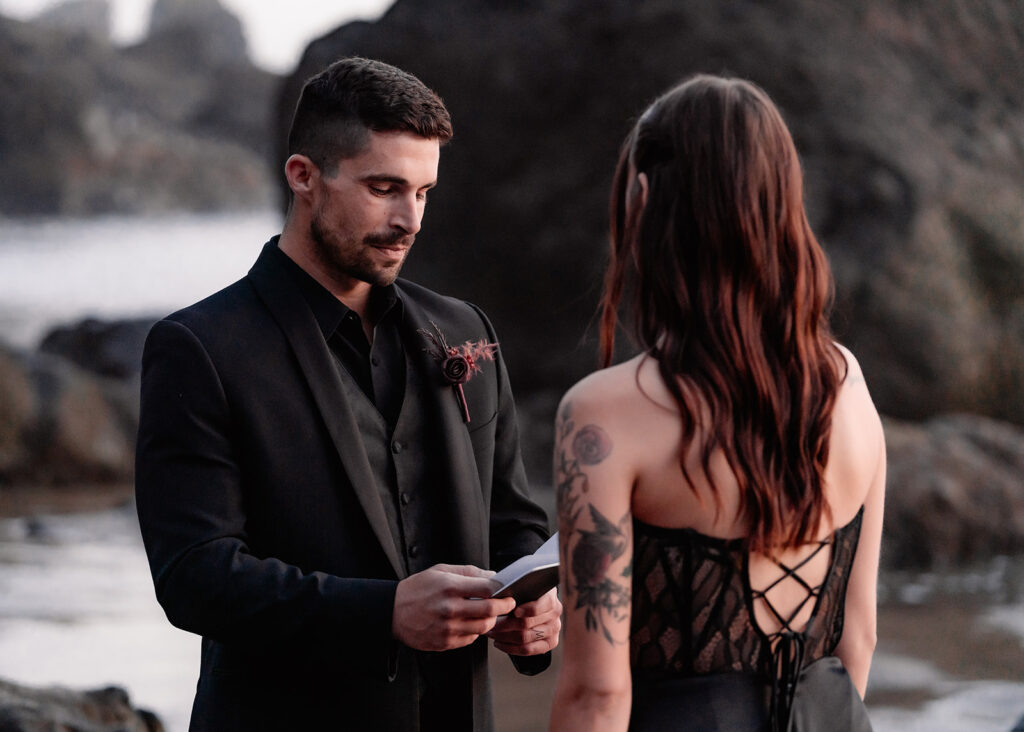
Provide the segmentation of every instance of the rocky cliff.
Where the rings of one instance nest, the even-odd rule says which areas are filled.
[[[9,101],[0,110],[0,215],[50,214],[141,213],[172,210],[212,210],[266,206],[272,195],[271,177],[266,161],[269,144],[269,106],[277,77],[252,66],[238,20],[214,0],[197,3],[157,0],[153,9],[153,27],[146,40],[130,48],[115,48],[103,30],[110,11],[105,2],[91,0],[62,7],[29,24],[0,17],[0,94]]]
[[[497,324],[518,387],[560,389],[593,366],[591,343],[582,345],[597,297],[606,248],[606,202],[617,146],[635,117],[657,93],[694,71],[728,73],[752,79],[773,95],[791,126],[805,165],[808,203],[814,225],[833,262],[837,283],[836,330],[859,356],[881,410],[912,420],[950,411],[975,412],[1024,424],[1024,77],[1024,6],[1014,0],[970,2],[792,0],[758,3],[747,0],[573,0],[481,3],[468,0],[399,0],[378,23],[351,23],[313,43],[282,91],[276,112],[280,140],[303,79],[342,55],[356,54],[379,58],[414,72],[442,95],[453,113],[456,136],[442,156],[441,179],[406,274],[484,305]]]

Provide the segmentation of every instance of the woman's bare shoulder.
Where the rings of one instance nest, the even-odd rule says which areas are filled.
[[[834,343],[845,362],[845,375],[839,387],[839,397],[836,408],[842,410],[851,408],[856,412],[877,418],[877,415],[861,366],[851,350],[842,344]]]
[[[570,402],[582,408],[601,411],[605,409],[615,409],[616,405],[633,398],[637,389],[637,372],[642,358],[638,356],[625,362],[593,372],[579,381],[566,392],[563,398],[563,403]]]
[[[852,351],[846,346],[836,341],[832,342],[843,358],[846,366],[845,371],[846,375],[844,380],[844,384],[853,384],[863,381],[863,373],[859,363]]]
[[[870,396],[860,364],[849,349],[837,343],[837,348],[846,360],[847,374],[840,387],[838,397],[832,412],[829,463],[826,469],[827,483],[831,485],[830,502],[837,514],[838,526],[853,515],[864,501],[879,462],[884,460],[884,434],[880,417]]]

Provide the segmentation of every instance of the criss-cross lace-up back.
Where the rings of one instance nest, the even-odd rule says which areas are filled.
[[[750,556],[743,541],[709,537],[691,529],[669,529],[634,520],[634,555],[631,639],[631,660],[634,679],[698,676],[729,672],[745,672],[760,675],[771,690],[771,719],[786,720],[797,677],[805,665],[832,654],[842,634],[846,586],[860,532],[863,508],[850,523],[839,529],[793,564],[771,559],[779,571],[776,577],[757,589],[750,586]],[[783,608],[768,596],[785,583],[796,583],[802,591],[802,599]],[[830,553],[822,581],[809,581],[804,571],[824,552]],[[775,626],[767,632],[758,622],[758,615]]]

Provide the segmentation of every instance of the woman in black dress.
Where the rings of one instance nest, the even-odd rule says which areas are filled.
[[[564,622],[563,660],[552,716],[554,730],[870,730],[862,701],[875,642],[876,583],[884,497],[885,449],[881,424],[855,358],[830,336],[827,319],[832,283],[828,263],[806,220],[800,164],[789,133],[776,107],[759,87],[741,80],[699,75],[663,94],[642,116],[623,145],[612,196],[612,253],[603,301],[602,342],[605,367],[576,384],[561,401],[556,427],[555,476],[561,545]],[[628,361],[610,366],[620,310],[628,311],[641,353]]]

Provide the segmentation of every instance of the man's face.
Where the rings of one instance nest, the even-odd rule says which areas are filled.
[[[349,287],[361,282],[382,286],[390,284],[395,280],[419,230],[425,208],[427,191],[436,184],[440,145],[437,139],[426,139],[407,132],[371,132],[369,146],[358,156],[340,161],[335,176],[321,176],[310,226],[310,235],[315,247],[314,256],[339,284]]]

